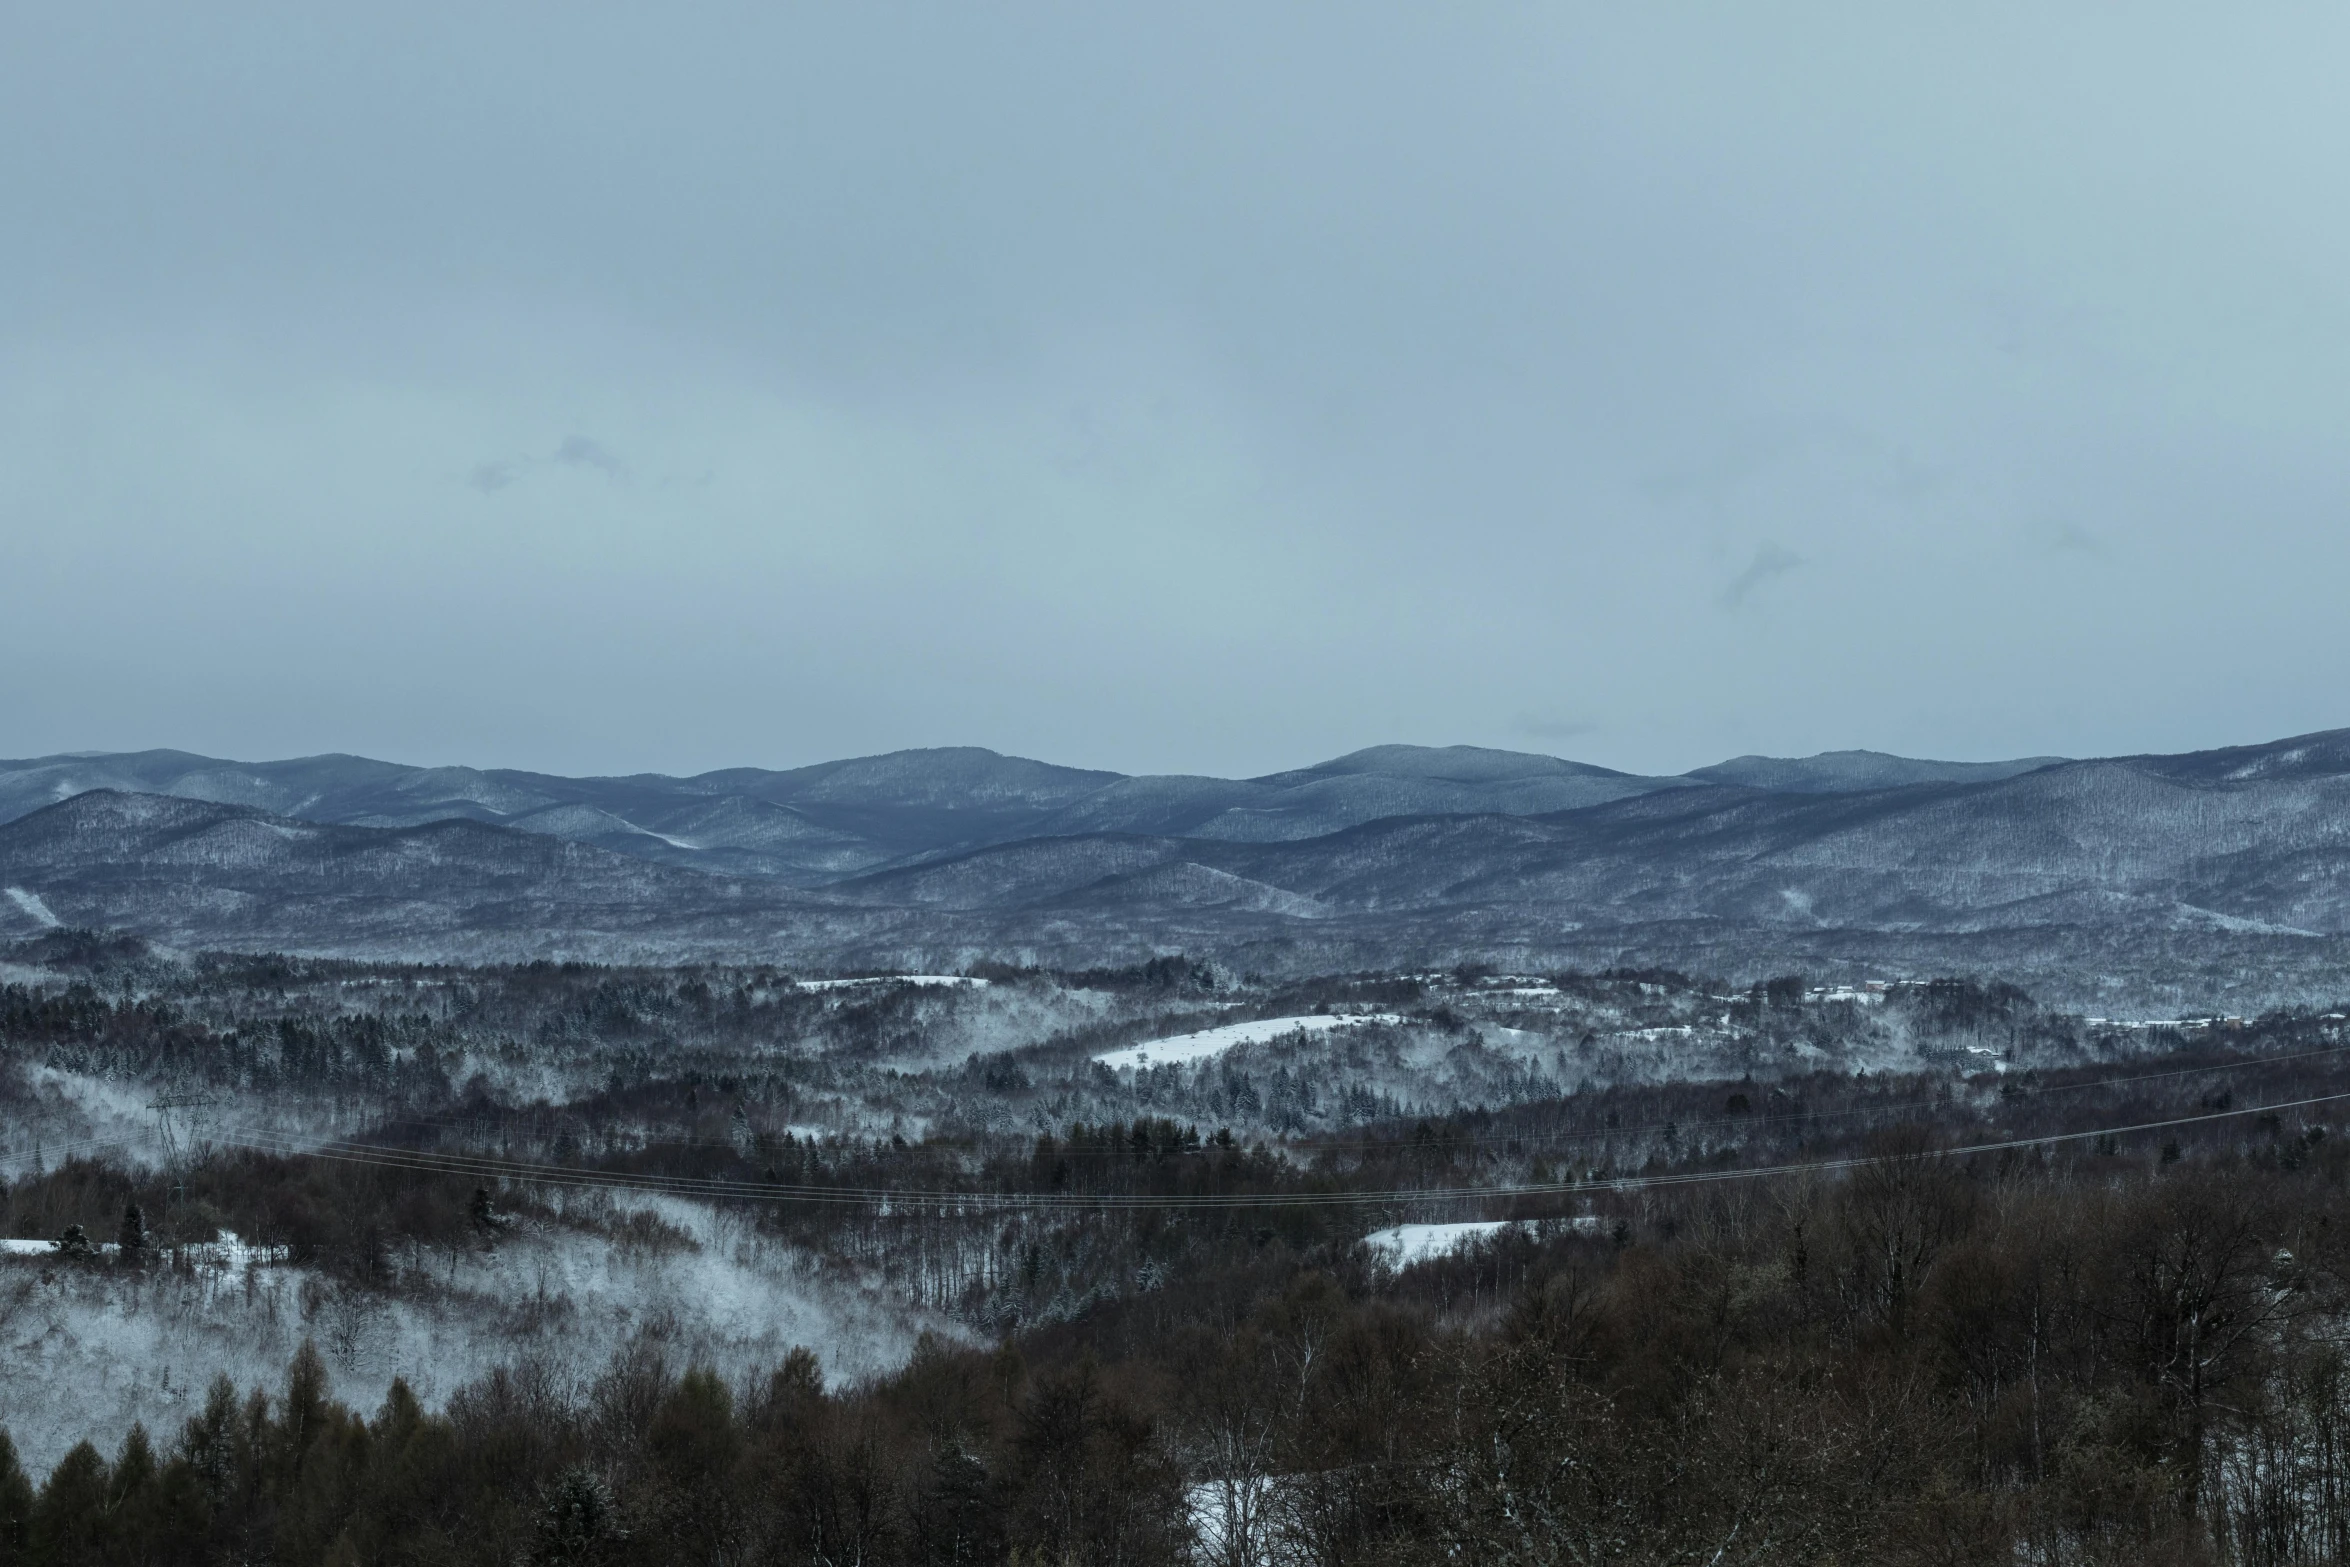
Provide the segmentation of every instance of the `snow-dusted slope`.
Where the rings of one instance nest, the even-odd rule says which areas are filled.
[[[1554,758],[1468,748],[1386,746],[1259,780],[1139,776],[1063,767],[971,747],[904,751],[778,772],[735,768],[689,777],[580,778],[456,767],[415,768],[338,755],[250,765],[164,751],[0,762],[0,822],[97,788],[233,804],[312,821],[389,828],[458,819],[512,826],[659,862],[816,885],[901,861],[1025,839],[1097,833],[1184,835],[1238,841],[1283,841],[1312,837],[1386,816],[1457,812],[1541,813],[1589,805],[1652,789],[1690,787],[1690,780],[1637,778]]]
[[[320,1348],[340,1397],[372,1409],[398,1376],[430,1404],[497,1366],[537,1362],[564,1379],[592,1379],[618,1349],[649,1329],[668,1352],[741,1377],[771,1369],[796,1345],[814,1349],[831,1377],[849,1379],[903,1363],[919,1332],[958,1329],[901,1301],[818,1274],[804,1257],[734,1217],[670,1198],[648,1201],[692,1246],[652,1257],[591,1233],[559,1229],[510,1239],[494,1251],[412,1260],[434,1272],[435,1287],[403,1296],[361,1291],[301,1267],[150,1269],[45,1266],[42,1257],[0,1258],[0,1362],[5,1362],[6,1426],[30,1472],[44,1474],[73,1442],[92,1437],[112,1451],[135,1421],[166,1434],[202,1409],[209,1381],[224,1373],[240,1386],[276,1386],[305,1338]]]
[[[1628,779],[1548,758],[1385,749],[1303,772],[1248,781],[1115,779],[972,752],[916,753],[766,780],[799,802],[753,797],[747,775],[593,781],[610,803],[557,799],[482,821],[567,781],[438,773],[429,787],[464,803],[463,815],[396,827],[341,826],[171,794],[90,792],[0,825],[2,934],[29,934],[46,922],[121,927],[182,944],[546,955],[626,951],[772,953],[811,963],[961,964],[1015,950],[1082,964],[1255,943],[1397,962],[1496,943],[1555,952],[1624,931],[1612,951],[1875,950],[1958,951],[1947,938],[2054,932],[2110,955],[2164,941],[2350,941],[2350,732],[2193,755],[2060,763],[2001,777],[1875,789],[1766,790]],[[223,793],[241,776],[157,753],[0,769],[21,798],[136,764]],[[1146,833],[1074,828],[1121,815],[1187,826]],[[1536,813],[1548,790],[1606,792],[1601,803]],[[1308,820],[1394,811],[1301,837]],[[1232,833],[1236,812],[1265,830]]]
[[[2321,771],[2317,743],[2285,743],[2286,765],[2235,755],[2224,770],[2181,758],[2059,764],[1997,780],[1847,793],[1781,794],[1714,787],[1658,791],[1552,816],[1440,815],[1382,820],[1305,841],[1251,844],[1095,836],[988,849],[855,882],[842,890],[876,901],[1009,908],[1107,893],[1112,876],[1138,888],[1153,868],[1189,863],[1313,900],[1317,914],[1520,908],[1584,922],[1631,924],[1702,919],[1765,927],[1963,930],[2040,926],[2245,928],[2274,933],[2350,933],[2350,749],[2342,771]]]
[[[1294,1035],[1311,1036],[1354,1027],[1400,1023],[1402,1019],[1394,1014],[1356,1015],[1311,1014],[1241,1022],[1155,1040],[1098,1054],[1092,1059],[1115,1070],[1185,1064],[1218,1056],[1244,1045],[1257,1044]]]

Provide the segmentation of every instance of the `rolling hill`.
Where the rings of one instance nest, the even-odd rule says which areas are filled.
[[[1126,775],[1058,766],[969,747],[903,751],[782,771],[728,769],[682,778],[659,775],[577,778],[510,770],[406,766],[346,755],[247,764],[173,751],[59,756],[0,762],[0,823],[97,788],[243,806],[297,819],[346,826],[402,828],[451,819],[497,824],[665,864],[816,886],[890,866],[1024,839],[1091,833],[1165,834],[1240,842],[1302,841],[1389,816],[1450,814],[1540,815],[1712,782],[1706,777],[1645,778],[1551,757],[1475,747],[1373,747],[1307,768],[1250,779]],[[1913,771],[2026,764],[1944,764],[1880,758]]]
[[[1261,780],[1124,778],[969,751],[904,753],[825,768],[665,779],[570,780],[328,759],[245,768],[174,754],[58,759],[0,769],[11,804],[40,803],[0,827],[0,933],[52,921],[134,931],[175,944],[434,954],[764,953],[790,963],[951,962],[1004,953],[1078,962],[1177,948],[1252,954],[1252,961],[1414,961],[1487,948],[1742,968],[1797,954],[1809,961],[1929,965],[1984,951],[2082,971],[2255,959],[2309,974],[2339,967],[2350,938],[2350,731],[2187,755],[2019,763],[1939,777],[1957,764],[1910,764],[1889,787],[1850,786],[1900,760],[1835,757],[1769,772],[1783,787],[1637,777],[1512,753],[1385,748]],[[72,785],[106,779],[172,785],[170,792]]]

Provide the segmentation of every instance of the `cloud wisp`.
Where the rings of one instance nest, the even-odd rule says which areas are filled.
[[[1765,541],[1758,548],[1753,558],[1722,590],[1717,601],[1723,611],[1734,611],[1745,605],[1762,586],[1810,564],[1808,559],[1773,542]]]
[[[478,463],[467,475],[466,485],[484,495],[493,495],[516,486],[531,470],[550,466],[596,473],[615,484],[626,485],[631,481],[630,469],[608,445],[591,437],[576,434],[566,437],[548,458],[501,459]]]
[[[565,438],[554,455],[554,462],[565,466],[592,470],[616,481],[626,482],[628,470],[618,457],[604,444],[592,438],[580,435],[573,435]]]

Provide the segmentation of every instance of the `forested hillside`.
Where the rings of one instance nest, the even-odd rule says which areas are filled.
[[[728,1379],[647,1336],[600,1366],[545,1355],[471,1382],[433,1411],[398,1383],[373,1409],[338,1404],[326,1358],[306,1344],[270,1387],[214,1386],[182,1427],[72,1450],[43,1478],[0,1464],[0,1547],[29,1562],[326,1561],[1399,1562],[2330,1562],[2350,1551],[2350,1463],[2339,1336],[2350,1223],[2343,1142],[2294,1117],[2040,1156],[1942,1156],[1931,1132],[1893,1132],[1874,1144],[1885,1157],[1844,1180],[1709,1184],[1642,1195],[1602,1234],[1531,1229],[1395,1273],[1235,1212],[1223,1266],[1169,1276],[1046,1330],[968,1346],[926,1338],[901,1372],[828,1389],[813,1357],[796,1351],[762,1375]]]
[[[2062,1011],[1994,979],[1840,986],[1787,975],[1748,986],[1667,971],[1343,973],[1289,981],[1172,956],[1121,969],[806,977],[771,968],[442,967],[160,953],[133,939],[60,932],[13,950],[0,977],[0,1410],[14,1456],[0,1487],[0,1547],[27,1561],[1583,1562],[2333,1562],[2349,1547],[2338,1330],[2350,1297],[2350,1027],[2337,1011],[2123,1020]]]
[[[920,970],[1005,960],[1053,968],[1123,966],[1178,950],[1292,978],[1345,969],[1425,969],[1493,959],[1524,969],[1702,968],[1748,982],[1796,965],[1858,979],[1993,971],[2084,1008],[2117,1002],[2233,1009],[2321,1001],[2350,953],[2350,733],[2172,756],[1958,764],[1845,752],[1798,760],[1747,758],[1676,778],[1636,778],[1550,757],[1463,748],[1380,747],[1262,779],[1124,778],[966,749],[899,753],[771,774],[742,768],[688,778],[571,779],[323,758],[248,766],[166,753],[0,763],[0,939],[66,926],[133,931],[165,945],[433,961],[702,962]]]

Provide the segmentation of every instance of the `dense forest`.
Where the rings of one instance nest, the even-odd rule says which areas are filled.
[[[601,1369],[522,1365],[471,1384],[434,1413],[399,1386],[372,1412],[339,1405],[318,1350],[305,1346],[276,1388],[217,1387],[181,1432],[132,1434],[114,1454],[77,1446],[36,1488],[11,1460],[0,1468],[0,1549],[25,1562],[1419,1562],[2333,1562],[2350,1558],[2350,1407],[2341,1333],[2350,1290],[2350,1145],[2299,1125],[2243,1134],[2056,1155],[1949,1156],[1922,1129],[1886,1135],[1882,1157],[1842,1176],[1666,1187],[1611,1234],[1517,1232],[1395,1273],[1251,1234],[1229,1259],[993,1347],[925,1342],[897,1375],[830,1391],[806,1354],[738,1386],[642,1341]]]
[[[15,1158],[0,1196],[0,1330],[17,1365],[0,1371],[0,1562],[1596,1563],[2350,1561],[2350,1043],[2338,1014],[2120,1024],[2051,1013],[2011,986],[1963,978],[1856,993],[1791,977],[1744,986],[1671,974],[1341,976],[1278,988],[1181,961],[1090,975],[993,971],[988,989],[575,967],[424,972],[260,959],[179,964],[82,941],[0,984],[0,1077]],[[676,1271],[757,1244],[900,1303],[910,1348],[851,1375],[829,1343],[722,1360],[673,1316],[595,1330],[610,1303],[545,1282],[558,1243]],[[266,1376],[197,1378],[169,1417],[29,1453],[24,1433],[70,1428],[75,1390],[26,1378],[72,1313],[167,1318],[161,1342],[282,1283],[288,1349]],[[1100,1051],[1231,1016],[1329,1016],[1323,1007],[1386,1020],[1145,1071],[1106,1071]],[[498,1356],[429,1396],[367,1334],[391,1310],[482,1314]],[[1468,1221],[1456,1244],[1381,1251],[1367,1232]],[[230,1234],[246,1244],[236,1273],[206,1249]]]

